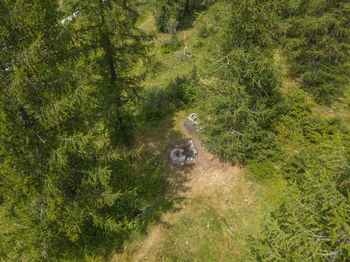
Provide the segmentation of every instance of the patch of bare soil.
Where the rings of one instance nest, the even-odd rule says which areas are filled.
[[[147,235],[142,242],[137,244],[137,251],[132,254],[116,254],[112,261],[157,261],[157,251],[162,244],[171,234],[171,228],[177,221],[179,217],[190,212],[195,212],[194,207],[189,206],[190,201],[185,201],[199,197],[203,197],[208,199],[207,204],[213,207],[220,213],[225,207],[227,203],[226,196],[231,194],[237,185],[244,180],[247,183],[240,168],[226,163],[221,162],[217,159],[209,152],[205,150],[204,146],[195,136],[194,130],[183,123],[177,130],[182,136],[182,141],[192,140],[198,152],[192,164],[187,164],[183,166],[167,164],[167,172],[169,187],[166,198],[177,199],[184,199],[179,208],[174,212],[167,212],[161,216],[161,223],[150,227]],[[169,156],[164,156],[164,160],[169,161]],[[167,147],[171,146],[168,141]],[[247,195],[248,192],[241,193]]]
[[[199,194],[208,193],[211,191],[219,189],[223,192],[231,189],[239,176],[241,175],[240,168],[226,163],[221,162],[217,159],[209,152],[205,150],[204,146],[195,136],[193,132],[189,133],[189,128],[183,125],[182,131],[185,136],[192,139],[197,150],[198,154],[195,160],[195,164],[193,169],[189,175],[192,178],[186,183],[188,190],[182,192],[178,192],[178,197],[183,197],[190,198],[194,197]]]

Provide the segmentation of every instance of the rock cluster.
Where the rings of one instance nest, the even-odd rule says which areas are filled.
[[[184,149],[182,148],[175,148],[171,150],[170,151],[170,159],[173,164],[178,164],[183,165],[186,159],[186,155],[184,153]]]
[[[187,142],[188,143],[183,144],[183,146],[177,147],[168,151],[170,158],[171,163],[173,164],[177,164],[184,165],[186,161],[194,161],[194,156],[198,154],[198,152],[195,147],[193,142],[192,139]]]

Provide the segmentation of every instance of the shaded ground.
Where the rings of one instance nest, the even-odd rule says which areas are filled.
[[[126,250],[120,254],[116,254],[111,261],[233,261],[231,260],[242,261],[242,258],[247,258],[246,239],[250,237],[254,240],[254,235],[258,232],[256,228],[258,223],[254,223],[258,217],[259,212],[255,194],[258,189],[256,185],[246,180],[241,169],[219,161],[206,151],[194,135],[189,133],[184,124],[185,114],[180,112],[177,116],[154,123],[149,126],[140,129],[140,143],[145,143],[145,148],[161,154],[168,182],[168,188],[166,196],[162,201],[172,201],[172,206],[162,214],[156,223],[149,225],[146,233],[136,234],[130,242],[126,244]],[[195,160],[195,164],[182,167],[169,164],[167,150],[177,144],[192,138],[199,153]]]

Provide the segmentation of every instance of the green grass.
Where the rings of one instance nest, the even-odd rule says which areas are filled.
[[[259,231],[258,213],[255,205],[250,206],[243,200],[239,208],[235,202],[235,208],[228,208],[221,213],[218,212],[215,207],[208,206],[206,196],[203,196],[192,200],[187,204],[192,211],[181,216],[171,230],[171,235],[160,250],[158,257],[159,261],[248,261],[252,258],[250,253],[247,249],[250,243],[248,241],[256,238]],[[209,196],[215,198],[217,196]]]
[[[255,261],[249,249],[258,237],[261,229],[261,222],[268,208],[264,206],[263,202],[259,199],[249,205],[242,196],[242,190],[238,189],[236,193],[233,192],[228,196],[218,194],[209,196],[204,195],[184,201],[177,201],[173,207],[167,212],[180,212],[175,215],[174,222],[167,225],[168,228],[164,230],[157,237],[161,238],[149,251],[142,256],[142,259],[153,261]],[[148,237],[158,224],[150,225],[148,234],[138,232],[126,243],[127,249],[122,259],[113,261],[138,261],[134,259],[139,256],[140,249],[149,242]],[[208,196],[213,202],[218,201],[225,203],[225,199],[229,198],[228,204],[226,204],[224,209],[219,208],[214,204],[208,202]],[[251,198],[253,194],[248,197]]]
[[[144,9],[141,10],[143,11],[136,24],[136,26],[146,32],[150,33],[155,31],[156,30],[155,25],[155,21],[153,15],[152,17],[151,9],[150,11],[147,7]]]

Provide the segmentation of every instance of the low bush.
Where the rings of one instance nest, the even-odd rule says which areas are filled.
[[[178,50],[183,45],[180,42],[166,41],[162,43],[160,47],[160,50],[162,54],[169,54],[174,52]]]
[[[155,86],[150,88],[144,89],[143,93],[141,97],[140,106],[140,113],[144,117],[146,121],[150,121],[158,119],[166,115],[175,110],[175,105],[170,103],[167,98],[166,90],[165,89],[161,89]]]
[[[196,12],[201,11],[207,8],[217,0],[200,1],[190,0],[171,0],[173,1],[165,0],[158,0],[155,4],[155,8],[154,15],[158,31],[163,32],[168,32],[168,27],[171,20],[175,20],[179,25],[180,28],[184,28],[188,20],[192,19],[187,19],[195,16]]]
[[[253,161],[248,161],[247,166],[246,164],[247,175],[257,180],[258,181],[264,181],[272,178],[276,176],[277,170],[274,165],[270,160],[266,160],[259,162],[255,160],[251,160]]]
[[[145,89],[140,99],[139,107],[140,115],[147,121],[152,121],[173,113],[177,110],[182,109],[191,103],[194,102],[197,96],[197,85],[198,81],[195,67],[191,73],[191,74],[180,77],[178,76],[173,80],[164,88],[160,88],[155,86],[150,88]]]

